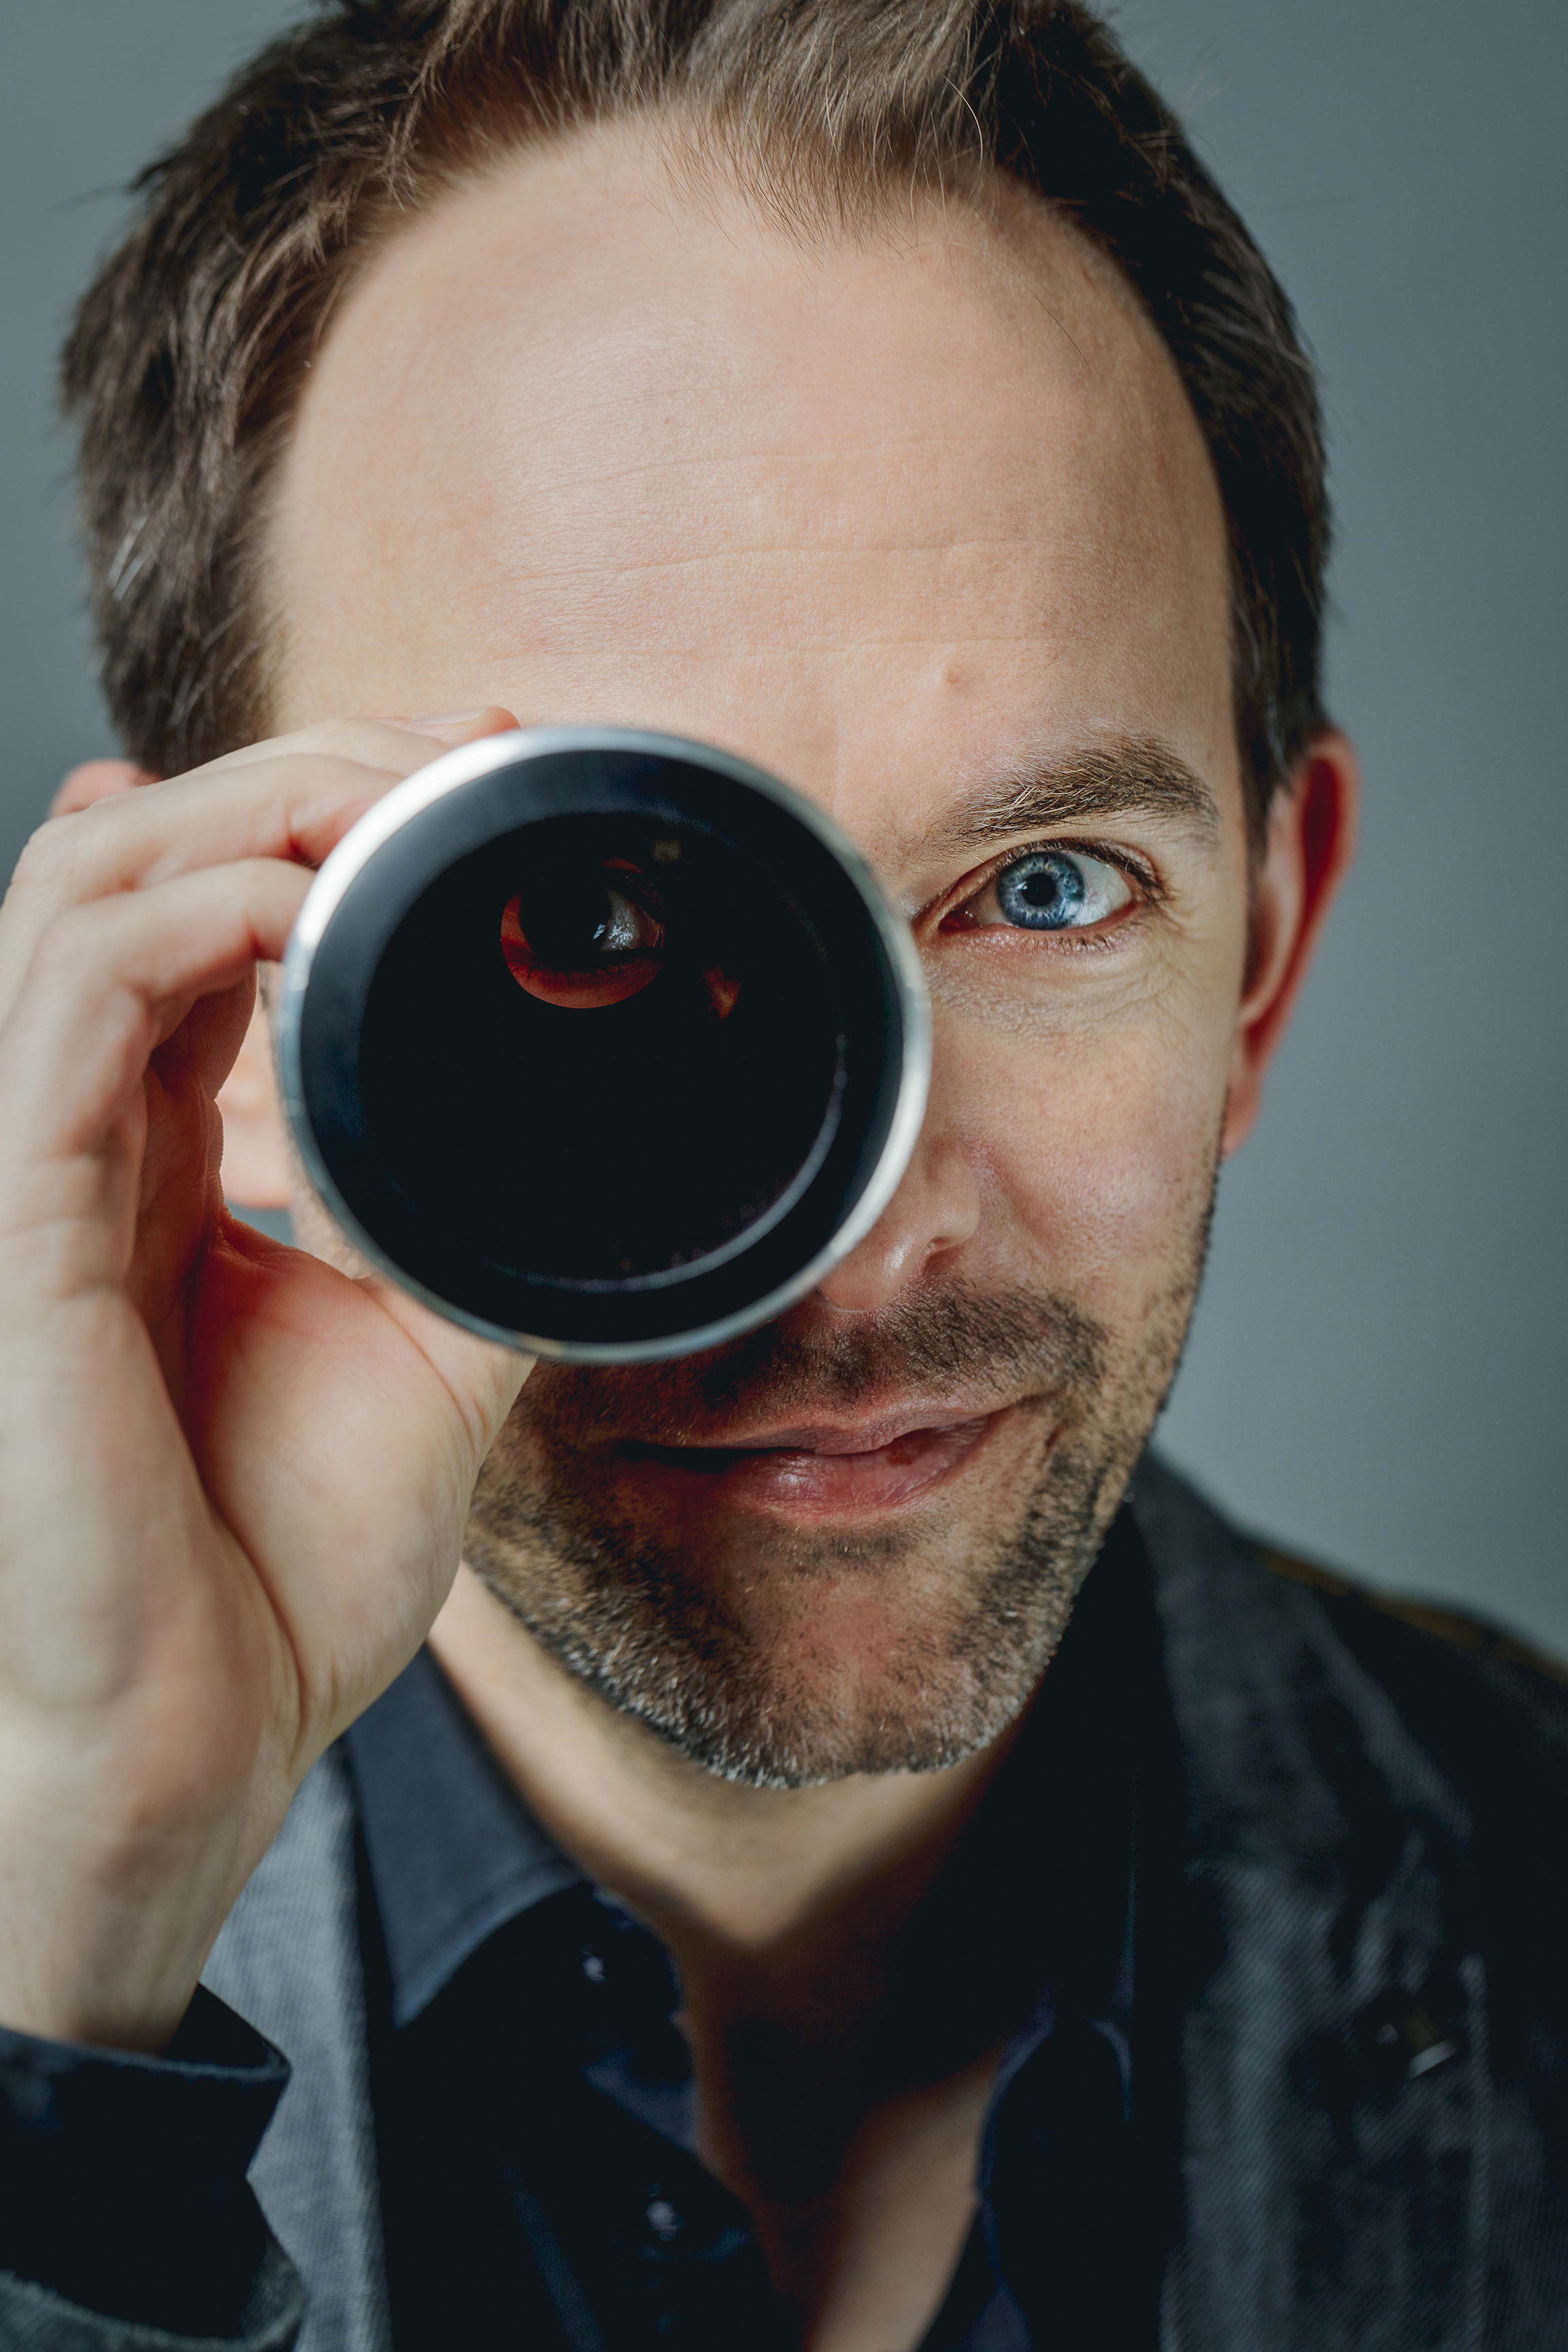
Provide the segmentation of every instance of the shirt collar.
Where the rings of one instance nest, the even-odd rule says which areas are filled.
[[[1000,1965],[1050,1993],[1012,2055],[1036,2048],[1064,1998],[1091,2016],[1117,2018],[1130,2007],[1131,1986],[1123,1979],[1135,1725],[1150,1694],[1149,1640],[1154,1620],[1146,1552],[1124,1509],[1081,1593],[1040,1696],[970,1833],[957,1884],[949,1890],[955,1938],[964,1937],[963,1878],[1012,1883],[1018,1905]],[[594,1894],[590,1882],[550,1838],[507,1780],[429,1651],[424,1649],[345,1736],[386,1957],[395,2027],[415,2021],[496,1931],[567,1889]],[[603,1927],[630,1926],[618,1907],[605,1900]]]
[[[427,1649],[423,1651],[345,1735],[366,1852],[386,1952],[394,2024],[403,2028],[423,2011],[465,1963],[497,1930],[553,1895],[587,1885],[580,1872],[551,1840],[510,1788]]]

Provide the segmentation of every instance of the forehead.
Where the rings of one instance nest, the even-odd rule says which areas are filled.
[[[1074,230],[1021,194],[995,188],[985,205],[919,199],[862,235],[803,242],[722,184],[682,188],[644,135],[616,130],[525,154],[447,196],[386,246],[350,293],[313,366],[274,512],[274,583],[286,632],[280,725],[350,709],[407,712],[500,699],[527,719],[596,717],[702,733],[782,770],[857,823],[873,776],[898,771],[900,818],[917,824],[949,787],[1098,736],[1155,736],[1222,784],[1232,765],[1225,536],[1213,472],[1167,352],[1118,272]]]

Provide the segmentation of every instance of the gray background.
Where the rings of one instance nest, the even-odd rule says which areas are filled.
[[[1568,856],[1563,714],[1564,459],[1568,8],[1552,0],[1128,0],[1119,23],[1139,59],[1178,104],[1290,289],[1325,370],[1340,525],[1330,687],[1363,751],[1369,791],[1363,856],[1274,1082],[1263,1128],[1226,1180],[1210,1277],[1163,1435],[1168,1450],[1247,1521],[1384,1585],[1463,1600],[1568,1653],[1568,1585],[1560,1518],[1568,1268],[1561,1222],[1565,1028],[1562,914]],[[65,487],[67,451],[49,424],[50,362],[68,305],[120,215],[115,190],[250,47],[296,13],[280,0],[0,0],[0,173],[5,226],[0,297],[0,654],[6,766],[0,801],[0,870],[5,870],[65,766],[112,746],[89,674]]]

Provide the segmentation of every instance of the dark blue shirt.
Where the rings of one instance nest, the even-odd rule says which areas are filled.
[[[745,2210],[697,2155],[692,2078],[674,1970],[658,1939],[591,1885],[521,1804],[428,1654],[423,1654],[347,1735],[362,1842],[362,1939],[390,2300],[396,2352],[514,2342],[549,2352],[624,2352],[657,2343],[681,2352],[766,2352],[791,2340]],[[1154,2179],[1145,2116],[1160,2108],[1163,2063],[1133,2007],[1134,1964],[1150,1934],[1144,1873],[1132,1871],[1141,1818],[1152,1798],[1149,1730],[1159,1711],[1147,1561],[1124,1518],[1093,1571],[1031,1717],[930,1902],[909,1969],[893,1965],[880,2029],[891,2082],[912,2049],[930,2079],[989,2046],[1004,2047],[981,2143],[976,2220],[922,2352],[1011,2352],[1152,2342],[1160,2215],[1138,2184]],[[16,2187],[0,2231],[3,2264],[114,2316],[216,2337],[240,2333],[259,2249],[242,2177],[287,2074],[285,2062],[205,1992],[163,2060],[81,2052],[0,2033],[0,2172]]]

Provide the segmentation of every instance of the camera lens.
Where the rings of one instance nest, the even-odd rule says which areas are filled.
[[[666,738],[580,729],[491,739],[439,759],[386,797],[323,867],[289,947],[279,1028],[286,1107],[316,1187],[360,1247],[440,1309],[497,1336],[588,1361],[680,1352],[775,1312],[847,1247],[890,1191],[912,1144],[924,1092],[925,1016],[911,943],[845,843],[788,789],[725,755]]]

